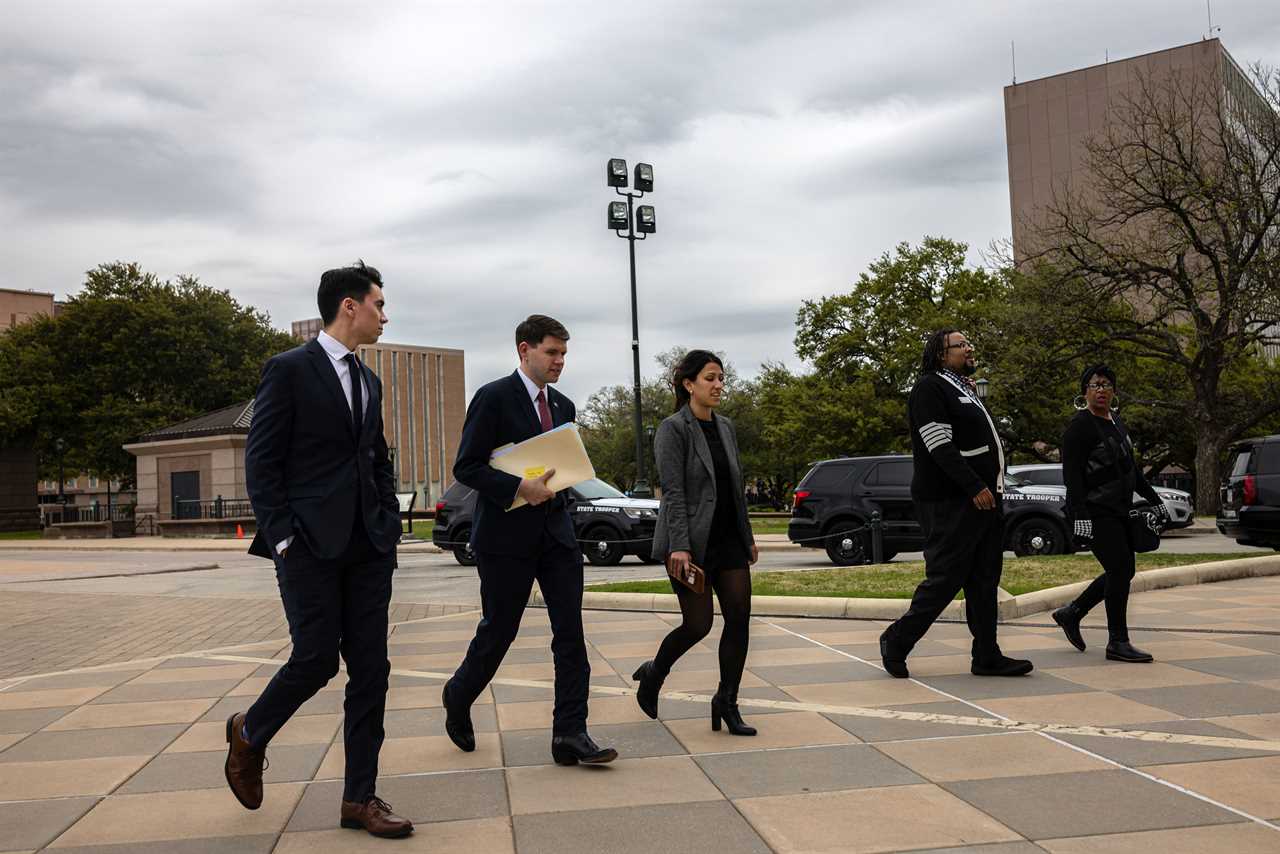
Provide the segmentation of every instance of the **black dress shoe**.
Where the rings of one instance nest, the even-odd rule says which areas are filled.
[[[1149,663],[1154,661],[1153,655],[1135,647],[1128,640],[1122,641],[1113,640],[1108,643],[1105,656],[1107,660],[1135,663]]]
[[[1033,669],[1033,663],[1028,660],[1010,658],[1002,655],[981,661],[975,659],[971,664],[971,674],[979,676],[1021,676],[1030,673]]]
[[[450,683],[446,682],[442,691],[442,705],[446,713],[445,727],[446,733],[456,746],[464,752],[473,752],[476,746],[474,730],[470,715],[469,707],[459,708],[450,703]]]
[[[585,731],[574,735],[564,736],[554,736],[552,742],[552,755],[555,763],[560,765],[591,764],[606,764],[617,758],[617,751],[612,748],[600,748]]]
[[[1075,604],[1071,603],[1064,607],[1053,612],[1052,618],[1063,630],[1068,641],[1079,651],[1085,651],[1086,645],[1080,630],[1081,621],[1085,615]]]
[[[879,640],[882,664],[886,672],[897,678],[909,678],[909,672],[905,662],[905,656],[893,651],[885,634],[882,634]]]

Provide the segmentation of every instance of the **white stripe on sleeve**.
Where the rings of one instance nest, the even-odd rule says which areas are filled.
[[[932,452],[942,445],[952,441],[952,427],[949,423],[931,422],[920,427],[919,432],[921,438],[927,449]]]

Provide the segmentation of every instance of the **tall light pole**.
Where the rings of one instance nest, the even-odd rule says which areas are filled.
[[[648,205],[634,206],[634,200],[642,197],[653,189],[653,171],[651,165],[643,163],[636,164],[634,178],[635,192],[623,192],[628,185],[626,160],[614,158],[607,161],[607,185],[615,189],[616,194],[626,198],[625,204],[619,201],[611,202],[608,207],[608,226],[618,237],[627,239],[629,244],[634,395],[634,426],[636,457],[636,478],[632,494],[647,497],[653,494],[645,475],[644,452],[642,432],[641,387],[635,257],[635,242],[656,231],[656,221],[653,207]]]
[[[55,446],[58,456],[59,486],[58,491],[60,508],[65,509],[66,500],[64,490],[65,481],[63,463],[63,456],[65,448],[65,441],[61,438],[57,438],[55,442]]]

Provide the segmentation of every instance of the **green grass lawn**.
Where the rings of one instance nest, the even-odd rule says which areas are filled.
[[[750,522],[753,532],[757,534],[786,534],[789,518],[751,518]]]
[[[779,572],[758,572],[753,574],[752,587],[754,595],[824,596],[856,598],[909,598],[924,574],[924,563],[919,560],[876,565]],[[1001,586],[1011,594],[1016,595],[1094,578],[1102,571],[1092,555],[1064,555],[1006,559],[1004,563]],[[1239,554],[1152,554],[1137,554],[1137,567],[1139,571],[1196,563],[1239,558]],[[668,580],[620,582],[587,586],[587,590],[616,592],[671,593]]]
[[[413,536],[426,540],[431,540],[434,524],[434,520],[414,520],[412,528]]]
[[[38,540],[42,538],[42,533],[38,530],[33,531],[0,532],[0,540]]]

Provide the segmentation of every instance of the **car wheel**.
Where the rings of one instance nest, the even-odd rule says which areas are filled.
[[[618,536],[614,530],[606,526],[597,526],[587,531],[583,536],[582,549],[585,557],[594,566],[613,566],[619,563],[623,555],[622,545],[617,542]]]
[[[453,553],[455,558],[458,563],[464,566],[472,566],[476,565],[476,557],[470,541],[470,530],[464,530],[459,533],[457,542],[461,545],[456,545],[453,549]]]
[[[828,532],[824,541],[826,552],[832,563],[837,566],[851,566],[865,563],[868,551],[865,535],[861,530],[862,526],[852,522],[837,522]]]
[[[1065,536],[1059,527],[1049,520],[1037,518],[1023,520],[1014,527],[1009,539],[1010,547],[1018,557],[1061,554],[1065,551]]]

